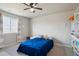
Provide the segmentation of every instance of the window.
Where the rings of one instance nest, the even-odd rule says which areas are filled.
[[[18,31],[18,19],[13,17],[4,15],[3,18],[3,33],[17,33]]]

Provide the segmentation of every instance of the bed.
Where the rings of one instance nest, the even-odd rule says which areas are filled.
[[[30,56],[46,56],[48,52],[52,49],[54,45],[53,40],[46,39],[42,38],[33,38],[35,39],[28,40],[26,41],[21,43],[17,50],[17,52],[21,52]]]

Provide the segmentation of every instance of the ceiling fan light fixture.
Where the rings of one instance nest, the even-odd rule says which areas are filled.
[[[24,9],[24,10],[28,10],[28,8],[31,12],[35,13],[36,10],[41,10],[43,9],[38,7],[38,3],[28,3],[30,4],[22,3],[27,6],[29,7]]]
[[[31,11],[33,12],[35,9],[34,8],[30,8]]]

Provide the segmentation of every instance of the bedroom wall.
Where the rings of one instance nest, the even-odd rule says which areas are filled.
[[[33,31],[32,29],[32,34],[37,35],[35,34],[46,35],[51,36],[55,38],[55,40],[54,41],[58,43],[61,42],[59,43],[64,43],[64,44],[69,46],[70,44],[71,37],[70,36],[70,23],[68,19],[69,16],[72,15],[73,15],[74,11],[67,11],[65,12],[56,13],[49,15],[40,17],[32,19],[32,25]]]
[[[30,19],[25,18],[23,17],[19,17],[19,22],[21,22],[21,26],[20,30],[21,28],[21,33],[23,33],[29,35],[29,34],[30,30],[29,32],[30,27],[29,22],[30,24]]]

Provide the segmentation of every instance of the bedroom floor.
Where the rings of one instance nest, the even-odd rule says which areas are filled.
[[[73,52],[72,48],[62,46],[56,45],[55,45],[53,49],[48,53],[48,56],[73,56]]]
[[[48,54],[48,56],[69,56],[73,55],[73,52],[71,48],[61,46],[55,45],[53,49],[51,49],[51,50]],[[19,45],[15,45],[10,47],[0,49],[0,56],[29,56],[21,53],[17,53],[17,51],[16,51]]]

